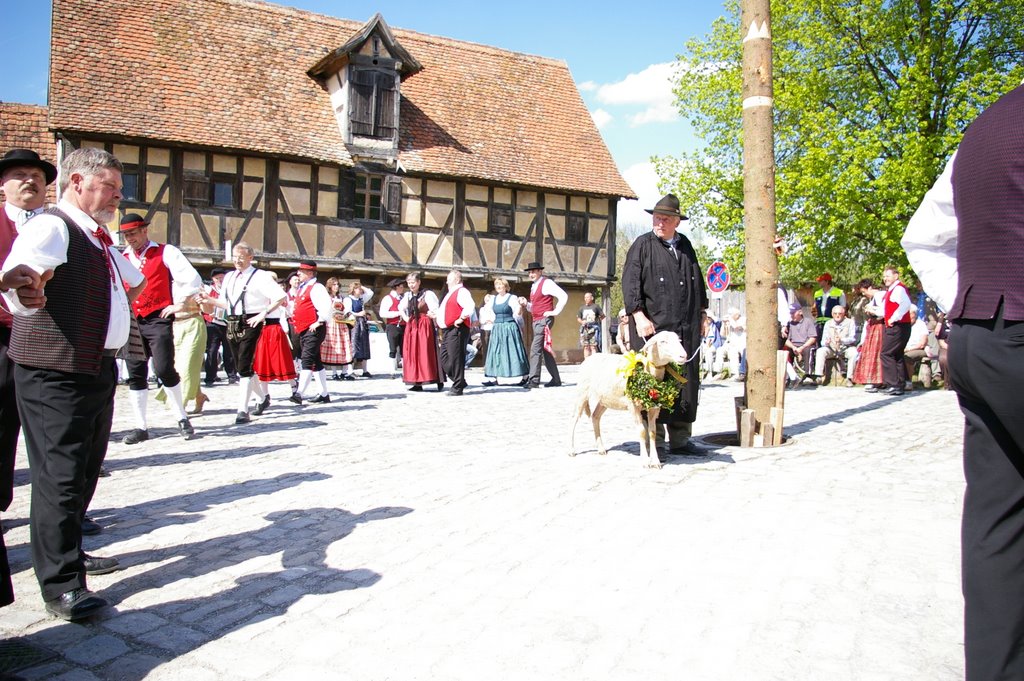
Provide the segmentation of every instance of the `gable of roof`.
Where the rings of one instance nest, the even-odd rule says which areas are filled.
[[[316,79],[321,79],[336,72],[339,67],[375,33],[380,36],[388,53],[402,62],[402,77],[422,70],[422,65],[406,50],[399,44],[391,30],[379,12],[352,37],[343,45],[332,51],[307,71],[308,75]]]
[[[353,162],[342,140],[327,92],[306,72],[355,36],[365,24],[249,0],[206,0],[190,3],[167,0],[53,0],[49,111],[52,130],[164,141],[172,144],[243,151],[350,166]],[[616,168],[564,62],[394,28],[394,38],[423,68],[402,82],[399,161],[407,171],[579,193],[636,198]]]

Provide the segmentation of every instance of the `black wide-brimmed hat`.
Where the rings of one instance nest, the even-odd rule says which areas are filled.
[[[150,224],[144,218],[144,217],[136,213],[127,213],[120,219],[119,232],[129,231],[141,227],[147,226]]]
[[[0,160],[0,176],[10,167],[23,166],[35,167],[43,170],[46,180],[47,185],[52,184],[55,180],[57,176],[57,170],[54,165],[44,160],[34,151],[28,149],[16,148],[7,152]]]
[[[394,278],[388,282],[387,286],[390,288],[395,288],[401,286],[406,286],[406,281],[402,278]]]
[[[533,261],[528,264],[524,269],[524,271],[537,270],[543,270],[544,266],[539,262]]]
[[[644,209],[650,214],[660,214],[677,216],[684,220],[689,218],[680,212],[680,206],[678,198],[673,194],[668,194],[661,198],[652,209]]]

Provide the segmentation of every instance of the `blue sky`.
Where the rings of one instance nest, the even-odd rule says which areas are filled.
[[[323,0],[284,0],[276,3],[355,20],[366,20],[379,10],[391,26],[565,60],[623,175],[641,199],[620,205],[620,223],[650,220],[641,210],[657,201],[656,178],[647,160],[653,155],[673,155],[699,147],[687,124],[675,114],[668,78],[671,66],[689,38],[708,34],[713,20],[724,13],[721,0],[661,0],[621,3],[574,0],[564,1],[521,0],[511,3],[494,3],[477,0],[394,0],[383,6]],[[0,101],[46,104],[50,3],[43,0],[0,0],[6,25],[0,33],[0,50],[9,60],[0,84]]]

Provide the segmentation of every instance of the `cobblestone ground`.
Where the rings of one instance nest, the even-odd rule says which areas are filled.
[[[609,456],[596,456],[589,424],[578,425],[576,458],[567,456],[575,367],[565,367],[566,387],[528,391],[513,387],[482,388],[478,369],[462,398],[406,391],[399,381],[382,378],[331,384],[333,403],[296,408],[286,401],[287,387],[274,385],[272,408],[246,426],[233,426],[235,386],[213,387],[205,414],[193,419],[198,439],[186,442],[177,437],[169,410],[150,402],[151,442],[129,447],[119,439],[132,426],[124,388],[119,388],[114,438],[91,514],[106,530],[84,542],[90,554],[118,557],[125,569],[89,581],[113,606],[81,625],[49,618],[42,608],[28,553],[28,473],[23,451],[19,458],[15,501],[4,517],[18,601],[0,612],[0,635],[54,652],[53,658],[16,672],[29,679],[192,679],[517,680],[949,680],[962,678],[962,601],[959,585],[962,417],[951,392],[918,390],[900,399],[866,394],[861,389],[803,388],[787,393],[786,446],[770,449],[717,448],[705,458],[666,457],[663,470],[642,469],[631,421],[622,411],[607,414],[602,425]],[[733,398],[742,392],[738,383],[720,382],[704,388],[696,435],[734,430]]]

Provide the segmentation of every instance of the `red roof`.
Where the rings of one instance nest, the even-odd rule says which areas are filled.
[[[57,166],[55,137],[47,128],[47,108],[41,106],[0,102],[0,157],[12,148],[26,148],[36,152],[45,160]],[[55,202],[55,183],[48,188],[47,197],[48,202]]]
[[[50,127],[55,130],[161,140],[183,145],[246,151],[351,166],[326,91],[305,72],[359,31],[364,24],[250,0],[106,0],[53,0],[50,99]],[[572,192],[636,198],[616,166],[588,112],[565,62],[394,28],[395,38],[424,68],[401,82],[400,162],[407,171]]]

